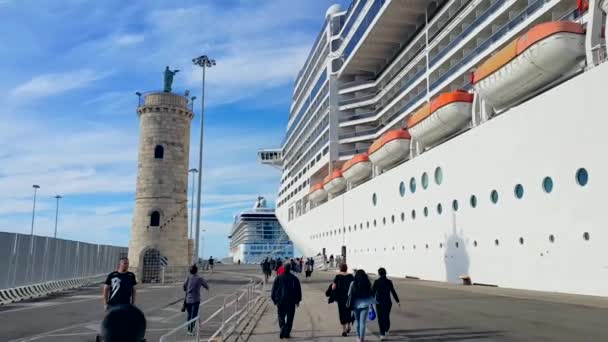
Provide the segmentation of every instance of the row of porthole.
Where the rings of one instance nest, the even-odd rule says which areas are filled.
[[[443,173],[441,167],[436,167],[434,173],[434,180],[437,185],[441,185],[443,178]],[[421,182],[423,189],[427,189],[429,185],[429,178],[427,172],[423,172],[421,176]],[[416,179],[413,177],[411,177],[409,183],[410,192],[413,194],[416,190]],[[399,192],[401,197],[404,197],[406,193],[406,187],[405,182],[401,181],[399,187]],[[374,193],[372,197],[372,200],[374,207],[377,203],[377,195]]]
[[[579,168],[576,173],[576,183],[581,186],[586,186],[589,180],[589,176],[587,170],[584,168]],[[341,232],[346,234],[346,226],[341,229],[318,234],[312,236],[311,239],[319,238],[336,235]],[[551,177],[545,177],[542,182],[542,187],[546,193],[551,193],[553,189],[553,181]],[[518,183],[514,188],[514,194],[517,199],[523,198],[524,192],[524,186]],[[499,199],[499,195],[497,190],[492,190],[490,193],[490,199],[492,203],[497,204]],[[471,195],[469,201],[471,208],[476,208],[478,201],[476,195]],[[452,207],[453,211],[459,211],[459,202],[455,198],[452,202]],[[443,207],[441,203],[438,203],[436,207],[437,212],[440,216],[443,211]],[[428,207],[424,207],[423,212],[425,217],[428,217],[429,213]],[[412,208],[411,217],[414,221],[416,218],[416,210]],[[401,222],[405,221],[405,213],[401,211]],[[395,216],[391,215],[391,220],[394,225],[395,222]],[[372,226],[377,227],[377,222],[374,218]],[[386,217],[382,218],[383,225],[386,225]],[[370,228],[370,223],[368,220],[365,227]],[[376,195],[374,192],[373,197],[375,203],[376,200]],[[363,229],[363,223],[360,223],[360,229]],[[358,230],[354,224],[354,231]],[[351,226],[349,226],[348,231],[351,232]]]
[[[584,241],[590,241],[590,233],[584,232],[582,236]],[[550,243],[555,243],[555,236],[551,234],[548,239]],[[499,239],[495,239],[493,244],[497,247],[501,245]],[[355,250],[349,249],[349,252],[364,252],[364,249],[358,249],[360,250],[354,249]],[[519,244],[522,245],[524,244],[524,238],[520,237],[518,240]],[[461,247],[460,246],[460,242],[456,241],[453,245],[457,248]],[[473,247],[478,247],[479,243],[475,240],[473,243]],[[443,243],[439,243],[439,247],[441,250],[444,246]],[[429,247],[430,249],[429,244],[425,244],[425,247],[428,251]],[[417,249],[415,243],[412,247],[413,250]],[[406,249],[404,245],[402,245],[402,251]],[[394,245],[392,248],[393,251],[397,249]],[[377,252],[377,248],[374,248],[373,252]],[[385,246],[384,251],[388,250]],[[371,251],[368,247],[367,252]]]

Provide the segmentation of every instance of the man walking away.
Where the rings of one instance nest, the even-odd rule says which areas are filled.
[[[271,294],[271,298],[273,302],[277,307],[279,327],[280,327],[280,339],[292,337],[290,335],[294,319],[296,306],[298,306],[302,298],[302,295],[300,283],[297,277],[291,273],[291,266],[289,262],[284,265],[284,273],[276,278],[273,284]]]
[[[373,283],[372,292],[378,303],[376,304],[378,321],[380,336],[381,340],[387,336],[390,329],[390,313],[392,306],[391,294],[400,307],[400,302],[391,280],[387,278],[387,273],[385,268],[380,268],[378,271],[379,278]]]
[[[270,262],[267,257],[263,263],[262,262],[262,267],[263,273],[265,277],[265,282],[268,282],[268,280],[271,274],[271,267]]]
[[[118,270],[110,273],[107,278],[103,289],[104,309],[105,311],[114,306],[128,304],[135,304],[136,294],[135,286],[137,283],[135,274],[128,272],[129,262],[128,258],[124,257],[120,259]]]
[[[208,261],[208,267],[210,268],[210,272],[211,274],[213,273],[214,265],[214,260],[212,256],[211,255]]]
[[[198,313],[201,300],[200,291],[201,287],[203,287],[207,290],[209,290],[209,286],[205,280],[197,274],[198,269],[196,265],[190,266],[190,274],[185,281],[183,285],[183,289],[186,293],[185,304],[187,312],[187,322],[198,316]],[[194,335],[193,332],[195,326],[195,322],[193,322],[188,325],[188,335]]]

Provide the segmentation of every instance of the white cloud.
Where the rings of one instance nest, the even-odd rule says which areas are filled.
[[[27,97],[29,99],[60,94],[69,91],[85,87],[93,82],[107,77],[109,73],[102,73],[87,69],[71,71],[60,73],[51,73],[37,76],[11,90],[10,94],[14,97],[23,98]]]
[[[125,34],[123,35],[117,36],[114,40],[115,44],[122,47],[129,46],[137,45],[143,42],[144,40],[144,35],[142,34]]]

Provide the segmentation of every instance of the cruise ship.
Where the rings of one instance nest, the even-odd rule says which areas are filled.
[[[260,263],[265,257],[283,258],[287,257],[292,258],[294,253],[293,244],[289,239],[276,217],[274,209],[268,208],[265,198],[258,197],[252,209],[247,211],[242,212],[235,216],[233,226],[229,236],[230,240],[230,257],[234,263]]]
[[[533,290],[608,296],[608,264],[602,244],[608,242],[608,220],[601,208],[608,185],[608,158],[602,146],[608,122],[605,99],[608,68],[606,61],[605,25],[608,0],[354,0],[345,10],[334,4],[328,9],[320,31],[296,80],[285,137],[279,148],[258,151],[259,162],[282,169],[276,215],[296,247],[306,255],[342,255],[351,268],[361,268],[373,273],[381,266],[388,268],[389,275],[435,281],[460,282]]]

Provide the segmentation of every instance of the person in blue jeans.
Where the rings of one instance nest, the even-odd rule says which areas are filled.
[[[205,280],[197,274],[198,270],[197,265],[190,266],[190,274],[183,284],[183,288],[186,293],[185,301],[185,305],[187,312],[187,322],[198,316],[198,313],[201,300],[200,291],[201,287],[203,287],[209,291],[209,286]],[[194,335],[195,322],[193,322],[188,325],[188,335]]]
[[[360,269],[356,271],[354,279],[349,288],[348,295],[348,301],[349,307],[353,310],[355,319],[357,323],[357,342],[365,342],[366,323],[371,305],[376,303],[376,302],[372,295],[372,290],[371,283],[368,276],[364,270]]]

